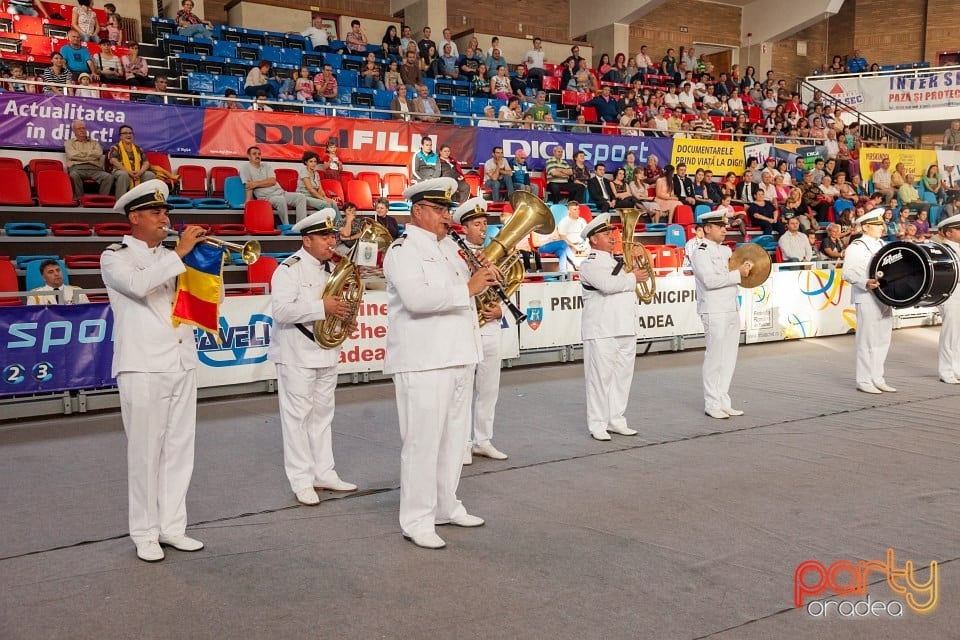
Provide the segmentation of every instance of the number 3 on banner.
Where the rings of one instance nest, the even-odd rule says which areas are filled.
[[[8,384],[21,384],[25,379],[25,369],[22,365],[14,363],[5,367],[3,371],[3,380]]]
[[[32,377],[38,382],[47,382],[53,378],[53,366],[48,362],[42,362],[35,364],[32,370]]]

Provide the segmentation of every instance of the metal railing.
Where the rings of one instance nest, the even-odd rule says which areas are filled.
[[[846,124],[858,123],[859,129],[859,135],[863,141],[874,141],[885,146],[895,145],[905,147],[909,145],[903,141],[899,132],[879,122],[848,105],[807,81],[805,78],[798,78],[799,89],[810,91],[815,95],[819,92],[822,97],[822,103],[826,106],[833,106]],[[843,117],[844,113],[850,117],[850,121]]]

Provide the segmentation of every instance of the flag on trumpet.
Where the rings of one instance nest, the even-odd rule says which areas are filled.
[[[206,243],[200,243],[182,260],[187,270],[178,277],[177,290],[172,316],[174,327],[184,323],[193,325],[213,334],[219,342],[219,309],[223,284],[222,272],[224,259],[224,248]]]

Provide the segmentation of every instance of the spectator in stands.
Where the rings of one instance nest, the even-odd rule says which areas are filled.
[[[90,42],[99,43],[99,36],[98,38],[99,27],[98,20],[96,14],[91,7],[92,0],[77,0],[78,5],[74,10],[72,16],[72,30],[76,31],[80,39],[86,42]],[[75,72],[77,71],[71,68]]]
[[[109,195],[113,189],[114,181],[114,176],[103,170],[104,163],[103,159],[104,153],[100,143],[89,138],[85,123],[81,120],[76,120],[70,125],[75,137],[65,142],[66,168],[72,183],[74,196],[78,199],[84,194],[83,183],[84,179],[90,179],[96,182],[98,186],[98,192],[102,195]]]
[[[459,163],[452,155],[452,151],[449,145],[444,144],[439,147],[438,160],[438,166],[439,170],[435,177],[445,177],[453,179],[457,182],[457,192],[454,200],[461,203],[466,201],[470,195],[470,185],[466,181],[465,177]]]
[[[619,109],[618,102],[615,98],[611,96],[611,86],[603,86],[599,95],[595,96],[590,100],[581,104],[580,109],[584,107],[592,107],[596,109],[598,116],[602,122],[609,123],[618,123],[619,117]]]
[[[443,77],[453,79],[457,79],[459,75],[458,57],[452,53],[453,49],[450,43],[443,44],[442,55],[440,56],[438,66],[435,77]]]
[[[484,116],[476,122],[476,126],[480,128],[500,128],[500,123],[496,116],[496,115],[493,105],[486,105],[483,110]]]
[[[916,228],[917,235],[921,240],[925,240],[931,237],[929,218],[929,212],[925,210],[920,210],[917,215],[917,219],[913,222]]]
[[[766,195],[764,189],[757,189],[754,195],[754,201],[747,206],[747,212],[753,223],[761,228],[761,232],[766,235],[771,234],[775,231],[779,233],[783,233],[784,229],[783,223],[780,219],[780,215],[774,204],[766,200]]]
[[[436,52],[436,43],[431,39],[432,29],[428,26],[424,26],[422,32],[422,38],[417,43],[419,54],[421,58],[426,58],[429,48],[432,47]]]
[[[399,65],[396,59],[391,59],[388,63],[387,71],[384,76],[384,88],[395,93],[405,92],[405,88],[399,70]]]
[[[545,68],[544,64],[546,60],[545,53],[542,47],[542,39],[536,36],[533,40],[533,48],[527,51],[524,56],[524,62],[526,66],[526,74],[527,86],[533,88],[542,89],[543,83],[542,81],[545,74]]]
[[[907,171],[906,177],[903,183],[898,190],[898,199],[902,207],[901,212],[905,209],[914,212],[921,211],[928,211],[933,204],[926,201],[921,198],[917,189],[914,184],[915,180],[915,176],[911,171]]]
[[[589,254],[589,245],[582,235],[587,223],[580,215],[580,203],[574,200],[569,200],[567,206],[567,215],[557,225],[557,230],[560,240],[566,245],[564,258],[553,246],[553,242],[540,248],[541,250],[554,253],[561,259],[560,272],[567,272],[567,263],[572,264],[576,270],[581,262]]]
[[[317,210],[328,208],[338,211],[338,204],[332,197],[328,197],[323,191],[321,181],[321,175],[318,169],[320,162],[318,154],[313,151],[304,151],[301,162],[305,166],[300,170],[297,188],[297,192],[305,197],[307,206]]]
[[[841,236],[841,225],[834,223],[827,225],[827,236],[822,242],[820,248],[820,253],[824,258],[832,260],[842,260],[845,254],[847,243]]]
[[[894,170],[891,174],[891,185],[893,189],[898,190],[903,185],[906,180],[906,169],[903,162],[898,162],[895,166]]]
[[[329,41],[329,35],[323,21],[322,17],[318,15],[312,15],[312,25],[299,34],[308,40],[313,51],[327,46]],[[292,31],[287,34],[295,34],[298,32]]]
[[[873,172],[872,179],[874,192],[883,196],[886,203],[893,199],[895,192],[892,182],[892,177],[889,169],[890,165],[890,161],[889,157],[884,157],[881,161],[881,166]]]
[[[381,42],[381,48],[385,57],[391,59],[400,60],[403,43],[398,35],[396,26],[391,24],[387,28]]]
[[[538,189],[535,185],[531,184],[530,177],[530,171],[527,162],[527,153],[522,149],[516,149],[514,156],[510,161],[510,167],[512,171],[512,178],[515,190],[520,190],[530,192],[539,197]]]
[[[400,119],[406,121],[410,121],[410,113],[413,109],[407,99],[405,90],[399,90],[392,102],[390,108],[393,119]]]
[[[277,213],[281,224],[289,224],[288,206],[295,206],[297,222],[307,217],[307,200],[304,194],[286,192],[278,185],[274,170],[262,163],[262,150],[256,146],[252,146],[247,149],[248,163],[241,166],[239,172],[240,177],[245,187],[247,200],[254,198],[268,201]]]
[[[582,113],[577,115],[576,123],[570,127],[570,132],[575,133],[590,133],[591,129],[586,123],[585,117]]]
[[[673,165],[668,164],[663,169],[663,175],[656,180],[655,185],[655,202],[661,214],[666,214],[668,224],[672,223],[676,208],[684,203],[677,199],[674,189],[675,170]]]
[[[695,103],[696,99],[693,92],[693,85],[689,82],[685,82],[680,93],[677,97],[678,107],[685,113],[694,115],[698,114]]]
[[[507,66],[501,64],[497,69],[495,75],[490,78],[490,94],[494,97],[500,100],[508,100],[512,94]]]
[[[868,65],[867,61],[862,56],[860,50],[854,50],[853,54],[848,60],[846,70],[850,73],[861,73],[867,71]]]
[[[574,75],[574,79],[576,84],[576,90],[583,92],[594,93],[599,90],[597,79],[591,72],[585,59],[579,59],[577,70]]]
[[[302,102],[313,101],[314,84],[312,79],[309,74],[309,70],[306,66],[302,66],[299,71],[294,87],[297,99]]]
[[[400,235],[399,226],[397,220],[393,216],[389,215],[389,201],[385,198],[381,197],[374,200],[374,207],[376,215],[376,221],[387,229],[393,239],[397,239]]]
[[[349,52],[355,54],[366,54],[367,47],[369,40],[365,32],[362,30],[360,21],[356,19],[351,21],[351,30],[346,35],[346,47]]]
[[[546,114],[552,113],[552,110],[550,106],[546,101],[546,92],[542,91],[538,91],[536,95],[534,104],[529,107],[524,113],[532,116],[535,122],[541,122]]]
[[[333,73],[332,66],[328,64],[324,64],[321,72],[314,77],[314,100],[318,102],[336,102],[338,98],[338,82],[336,77]]]
[[[67,69],[73,74],[89,72],[94,80],[99,80],[99,76],[97,72],[89,52],[81,43],[81,35],[75,30],[71,29],[68,35],[69,43],[60,48],[59,52],[66,64]]]
[[[584,191],[584,186],[573,182],[573,170],[563,158],[564,152],[560,145],[556,145],[552,151],[552,156],[546,160],[545,172],[550,200],[554,203],[560,203],[561,190],[567,190],[571,199],[581,201]]]
[[[520,110],[519,100],[515,97],[511,97],[507,100],[507,104],[501,107],[498,113],[498,117],[501,124],[501,128],[517,128],[523,116]]]
[[[78,75],[77,81],[81,86],[74,90],[74,95],[78,97],[95,98],[99,98],[100,94],[99,90],[92,87],[91,84],[91,76],[87,73],[82,73]]]
[[[64,277],[59,262],[53,259],[46,259],[39,264],[39,271],[45,285],[30,290],[34,295],[27,296],[27,305],[80,304],[89,303],[89,299],[79,287],[64,284]],[[55,294],[43,295],[39,292],[55,292]]]
[[[237,100],[237,94],[235,90],[231,88],[227,88],[224,92],[224,100],[220,101],[218,105],[219,108],[235,110],[243,109],[242,103]]]
[[[685,163],[681,162],[676,165],[672,181],[672,186],[674,194],[681,203],[693,207],[697,204],[694,192],[694,187],[693,180],[687,174],[687,167]]]
[[[786,230],[779,239],[778,244],[784,262],[809,262],[815,259],[814,252],[806,235],[800,232],[800,227],[799,220],[795,217],[788,220],[786,226]]]
[[[100,41],[100,51],[97,55],[93,57],[94,66],[97,70],[103,82],[110,83],[120,84],[125,82],[125,78],[122,61],[112,52],[110,42],[106,40]]]
[[[485,63],[487,67],[487,78],[493,82],[494,76],[499,74],[499,67],[501,66],[509,70],[509,66],[507,60],[502,56],[499,48],[494,48],[491,55],[486,58]]]
[[[336,215],[333,222],[334,226],[339,232],[339,242],[335,250],[340,255],[346,255],[356,243],[363,231],[364,225],[363,217],[357,215],[357,205],[352,202],[346,202],[343,206],[343,212]]]
[[[585,191],[592,174],[591,170],[586,163],[586,152],[579,150],[574,152],[573,164],[572,166],[574,182],[580,185]]]
[[[458,59],[460,54],[456,44],[452,39],[452,33],[450,28],[444,28],[442,32],[442,37],[438,44],[438,51],[443,52],[446,45],[449,44],[451,48],[451,54],[456,59]]]
[[[416,46],[416,42],[413,37],[412,28],[408,25],[402,25],[401,32],[401,55],[405,56],[409,44],[412,43]]]
[[[44,6],[42,2],[34,2],[34,0],[8,0],[7,5],[7,12],[14,15],[21,15],[33,17],[39,17],[38,12],[42,13],[43,17],[48,19],[51,17]]]
[[[145,102],[155,104],[168,104],[168,97],[166,94],[168,87],[168,80],[166,76],[158,74],[155,79],[154,86],[156,92],[147,94],[145,98]],[[261,95],[262,91],[256,95]]]
[[[616,200],[611,182],[607,177],[605,173],[605,166],[602,162],[595,165],[594,174],[588,181],[587,186],[591,201],[598,207],[601,212],[607,212],[612,208],[616,208]]]
[[[127,42],[126,44],[128,51],[127,55],[122,56],[121,61],[126,83],[132,86],[137,86],[146,87],[153,85],[153,80],[149,74],[149,68],[145,59],[139,56],[139,45],[135,42]]]
[[[485,188],[491,190],[491,198],[493,202],[499,202],[501,198],[500,194],[501,188],[505,189],[508,200],[514,191],[513,178],[513,171],[504,156],[502,147],[496,145],[493,149],[491,158],[485,162],[484,166]]]
[[[418,89],[418,97],[414,99],[412,103],[413,119],[417,121],[430,122],[438,122],[440,119],[440,109],[434,98],[429,95],[429,88],[425,85],[421,85]]]
[[[674,49],[669,47],[661,61],[661,70],[662,74],[669,76],[673,79],[674,84],[678,84],[680,80],[678,73],[678,61],[674,54]]]
[[[134,130],[128,125],[122,125],[119,129],[120,142],[112,146],[108,154],[109,162],[114,169],[113,174],[116,191],[116,195],[119,197],[126,193],[131,187],[139,185],[143,181],[151,180],[156,178],[155,173],[150,170],[150,164],[143,149],[134,143]]]
[[[459,56],[458,61],[458,65],[460,76],[467,80],[472,82],[476,76],[481,62],[475,51],[472,47],[467,47],[464,53]]]
[[[26,83],[21,81],[27,80],[25,72],[24,65],[19,62],[13,62],[10,66],[10,79],[7,85],[12,92],[36,93],[37,89],[36,85]]]
[[[323,162],[323,178],[336,180],[342,182],[343,163],[338,156],[338,143],[334,137],[329,137],[324,146],[325,157],[321,158]]]
[[[960,150],[960,120],[953,120],[949,128],[944,133],[942,150]]]
[[[411,166],[411,182],[419,182],[433,178],[440,177],[439,155],[433,149],[433,140],[428,137],[424,137],[421,141],[421,146],[419,151],[413,155]]]
[[[194,4],[194,0],[181,0],[181,8],[177,13],[175,19],[178,26],[178,34],[185,37],[198,38],[209,40],[213,39],[212,31],[214,25],[209,21],[202,20],[193,13]]]
[[[419,60],[415,52],[408,51],[404,62],[399,71],[402,80],[408,91],[411,90],[416,91],[416,87],[423,83],[423,75]]]
[[[634,57],[634,62],[639,73],[644,76],[651,75],[657,75],[659,71],[648,54],[648,49],[647,45],[641,45],[640,52]],[[632,68],[631,67],[628,63],[628,68]],[[668,55],[671,50],[668,50]]]
[[[374,53],[371,52],[367,54],[367,58],[361,70],[361,82],[363,87],[370,89],[385,90],[385,86],[382,80],[382,71]]]
[[[912,134],[913,128],[913,123],[905,123],[899,136],[900,140],[907,146],[912,148],[916,146],[916,142]]]
[[[922,179],[922,183],[925,190],[935,195],[938,203],[942,205],[946,195],[945,187],[945,183],[939,171],[937,164],[931,164],[928,168],[925,175]]]
[[[252,98],[257,96],[258,92],[263,92],[273,99],[277,99],[278,93],[276,87],[272,86],[268,81],[267,75],[272,65],[270,61],[264,60],[260,60],[255,67],[251,68],[246,77],[243,90],[245,95]]]
[[[437,77],[437,74],[441,63],[440,62],[438,53],[433,47],[429,47],[426,54],[420,58],[420,66],[422,71],[426,77],[433,78]]]
[[[633,197],[626,179],[626,173],[623,167],[620,167],[615,170],[613,179],[610,182],[613,192],[614,202],[614,208],[638,208],[642,205]]]

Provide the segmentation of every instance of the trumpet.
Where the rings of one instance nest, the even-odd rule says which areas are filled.
[[[243,244],[235,243],[212,237],[204,236],[200,240],[205,244],[218,247],[225,250],[238,252],[243,262],[248,265],[252,264],[260,258],[261,252],[261,246],[259,241],[254,240],[248,241]],[[179,235],[177,231],[169,227],[164,227],[168,234],[172,233]]]

